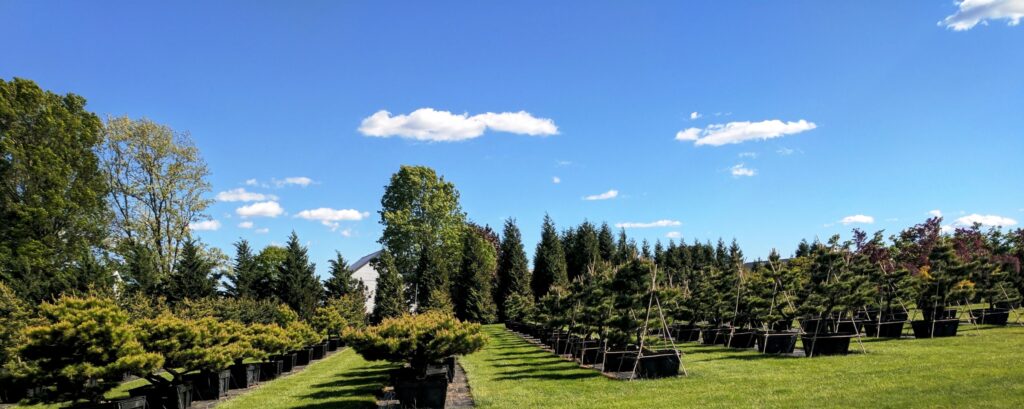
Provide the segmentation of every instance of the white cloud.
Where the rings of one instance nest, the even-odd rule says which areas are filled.
[[[875,220],[874,217],[860,214],[856,214],[858,215],[853,215],[842,218],[839,222],[844,225],[857,224],[873,224]]]
[[[221,227],[221,223],[217,220],[206,220],[189,224],[189,228],[192,230],[197,231],[216,231]]]
[[[240,223],[239,222],[238,227],[244,229],[250,229],[254,227],[254,223],[251,221],[244,221]]]
[[[283,208],[275,201],[266,201],[264,202],[259,202],[249,205],[237,208],[235,213],[242,217],[276,217],[284,213]]]
[[[957,218],[951,225],[955,227],[967,227],[971,226],[975,223],[978,223],[984,226],[1009,226],[1016,225],[1017,221],[1011,218],[995,215],[983,215],[975,213]]]
[[[258,181],[255,179],[249,179],[244,182],[244,184],[250,186],[256,186],[258,185]]]
[[[255,230],[255,233],[260,234],[265,234],[269,232],[269,228],[260,228]]]
[[[786,156],[793,154],[795,150],[788,148],[782,147],[784,148],[781,148],[776,151],[779,155]]]
[[[319,208],[301,211],[294,217],[302,218],[308,220],[314,220],[319,221],[324,225],[329,227],[333,230],[337,230],[340,221],[359,221],[369,216],[369,212],[360,212],[354,209],[342,209]]]
[[[932,210],[928,212],[929,215],[933,217],[942,217],[942,214],[941,210],[935,209],[937,210]]]
[[[753,159],[758,157],[758,154],[754,152],[742,152],[737,155],[741,158],[751,158]]]
[[[615,227],[620,228],[643,228],[666,227],[680,226],[682,223],[676,220],[663,219],[652,222],[623,222],[615,224]]]
[[[741,163],[734,166],[730,169],[731,174],[735,177],[750,177],[756,175],[756,169],[745,168],[745,164]]]
[[[568,166],[573,164],[573,162],[572,161],[564,160],[560,160],[556,162],[558,166]]]
[[[220,192],[216,196],[216,200],[224,202],[245,202],[269,200],[277,200],[276,196],[257,193],[247,191],[243,188],[238,188]]]
[[[960,0],[958,4],[958,11],[944,19],[937,24],[956,31],[964,31],[969,30],[978,24],[987,25],[987,20],[994,20],[1007,19],[1009,26],[1017,26],[1024,17],[1024,0]]]
[[[287,177],[282,180],[273,179],[273,184],[278,187],[283,187],[289,185],[295,185],[303,187],[307,187],[315,182],[310,178],[302,176],[297,177]]]
[[[698,146],[704,145],[717,146],[740,143],[750,140],[765,140],[808,131],[816,128],[816,124],[802,119],[795,122],[784,122],[780,120],[768,120],[757,122],[731,122],[724,124],[716,124],[710,125],[703,129],[697,128],[690,128],[677,132],[675,140],[692,141]]]
[[[557,184],[561,183],[561,179],[558,177],[556,176],[552,178],[552,183]]]
[[[345,237],[351,237],[352,235],[352,230],[350,229],[345,229],[341,231],[340,234]]]
[[[695,111],[690,114],[690,118],[691,120],[695,120],[701,117],[702,117],[702,115]]]
[[[613,189],[606,192],[599,194],[586,196],[582,199],[591,201],[598,200],[605,200],[612,199],[618,197],[619,191]]]
[[[678,231],[670,231],[664,236],[671,239],[677,239],[682,237],[682,233]]]
[[[381,110],[363,120],[358,130],[366,136],[381,137],[389,137],[396,136],[418,140],[448,142],[465,140],[479,137],[487,130],[536,136],[558,135],[558,129],[552,119],[538,118],[525,111],[495,113],[489,112],[471,116],[467,114],[454,114],[448,111],[441,111],[430,108],[420,108],[407,115],[401,114],[392,116],[390,112]]]

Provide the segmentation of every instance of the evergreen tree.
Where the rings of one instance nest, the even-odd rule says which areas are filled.
[[[374,305],[370,320],[376,324],[388,318],[398,317],[410,311],[404,295],[402,279],[392,257],[385,249],[374,262],[374,267],[378,274],[374,299]]]
[[[79,269],[80,262],[94,257],[93,252],[104,246],[109,215],[104,198],[108,189],[96,152],[102,141],[102,125],[98,117],[85,109],[86,99],[73,94],[61,95],[42,90],[31,80],[16,78],[10,81],[0,80],[0,206],[0,277],[20,296],[34,302],[45,300],[79,285],[84,280],[75,274],[96,271]],[[98,285],[107,285],[109,278],[104,278]]]
[[[256,257],[253,253],[248,241],[242,239],[234,244],[236,253],[233,265],[234,272],[230,278],[230,282],[228,290],[228,294],[237,298],[259,298],[258,289],[261,284],[260,282],[265,275],[260,271],[258,261]]]
[[[144,245],[131,240],[125,240],[118,251],[123,256],[118,270],[127,292],[132,293],[140,293],[148,295],[155,294],[162,294],[166,285],[165,280],[161,280],[158,270],[156,257],[151,249]]]
[[[527,256],[523,246],[520,230],[516,225],[514,219],[510,218],[505,221],[503,233],[503,239],[500,246],[499,261],[497,272],[497,288],[495,300],[498,306],[500,319],[504,320],[508,318],[505,312],[505,305],[508,298],[514,294],[522,296],[532,296],[532,291],[530,287],[530,275]]]
[[[573,281],[577,278],[582,276],[587,272],[589,268],[602,259],[598,235],[594,225],[585,220],[577,229],[567,231],[566,251],[567,269],[568,281]]]
[[[255,276],[252,282],[252,290],[256,299],[265,300],[281,301],[278,296],[279,272],[282,265],[288,256],[288,250],[284,247],[274,245],[270,245],[263,248],[256,256],[256,263]]]
[[[215,271],[216,264],[208,259],[197,242],[193,238],[184,242],[181,253],[169,278],[166,293],[169,302],[180,302],[187,299],[195,299],[211,297],[217,294],[217,288],[222,274]]]
[[[420,254],[420,260],[415,271],[415,276],[418,280],[415,284],[416,288],[412,298],[418,311],[436,310],[446,313],[452,313],[454,308],[452,304],[451,293],[452,288],[451,279],[453,272],[449,270],[449,264],[445,262],[446,257],[441,248],[424,246]]]
[[[552,287],[568,285],[568,279],[566,269],[566,257],[553,221],[549,216],[545,214],[542,230],[541,240],[538,244],[534,260],[534,271],[530,281],[534,297],[538,300],[545,296]]]
[[[608,224],[603,222],[598,235],[600,254],[603,261],[608,262],[612,262],[614,259],[616,250],[616,246],[612,231]]]
[[[641,249],[641,255],[644,260],[652,260],[652,256],[650,244],[646,238],[642,240]]]
[[[455,314],[460,320],[487,323],[493,322],[496,318],[496,308],[492,295],[491,283],[497,267],[497,255],[494,249],[479,230],[471,228],[464,234],[462,262],[458,277],[453,287]]]
[[[631,261],[637,257],[638,253],[635,247],[635,243],[627,239],[627,236],[624,228],[620,229],[614,260],[614,265],[622,265]]]
[[[294,310],[303,319],[311,318],[315,308],[321,297],[323,289],[319,280],[315,274],[315,265],[309,261],[307,250],[299,241],[297,235],[293,230],[285,248],[287,252],[285,258],[279,267],[278,273],[277,294],[280,300]]]
[[[349,265],[340,252],[336,252],[336,258],[329,261],[330,267],[329,271],[330,277],[324,282],[325,292],[325,297],[329,299],[338,298],[357,291],[362,284],[361,281],[353,277],[354,272],[350,269]]]

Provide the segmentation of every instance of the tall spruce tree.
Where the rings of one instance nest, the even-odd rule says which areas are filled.
[[[601,226],[598,236],[600,254],[603,261],[612,262],[615,256],[616,249],[615,244],[615,240],[613,236],[613,233],[606,221]]]
[[[451,271],[452,266],[446,262],[448,255],[444,254],[442,249],[438,247],[424,246],[420,254],[420,259],[415,271],[416,280],[412,298],[417,311],[424,311],[433,310],[451,314],[454,309],[451,296],[452,287],[451,278],[459,270]],[[461,262],[461,252],[459,258]]]
[[[180,256],[177,261],[174,269],[168,279],[166,295],[169,302],[179,302],[188,299],[197,299],[211,297],[217,294],[217,289],[221,276],[219,272],[215,271],[216,263],[208,259],[195,239],[190,239],[185,241],[182,247]]]
[[[568,279],[570,282],[584,275],[590,267],[602,259],[600,248],[598,233],[594,225],[587,221],[585,221],[575,229],[567,231],[566,249],[567,269]]]
[[[324,282],[325,296],[328,299],[338,298],[357,291],[362,284],[362,282],[352,276],[354,272],[350,269],[349,263],[344,258],[341,253],[336,251],[336,257],[328,262],[330,263],[329,273],[330,277]]]
[[[266,276],[260,271],[258,262],[256,257],[253,253],[248,241],[242,239],[234,244],[236,252],[233,264],[233,273],[229,281],[228,294],[237,298],[259,298],[258,289],[261,285],[260,281]]]
[[[404,295],[402,277],[398,272],[393,256],[385,250],[381,252],[377,259],[373,262],[378,275],[374,299],[374,305],[370,319],[374,323],[378,323],[387,318],[398,317],[408,312],[409,308]]]
[[[315,265],[309,261],[307,250],[299,241],[297,234],[293,231],[289,237],[286,247],[286,257],[280,265],[278,271],[277,295],[280,300],[290,307],[304,319],[308,319],[312,317],[315,308],[322,295],[323,289],[319,280],[315,274]]]
[[[491,283],[497,268],[497,255],[492,245],[485,238],[481,230],[470,228],[464,234],[462,262],[458,277],[453,287],[455,313],[458,318],[462,320],[484,323],[489,323],[495,321],[497,312],[492,293]]]
[[[530,281],[534,297],[538,300],[546,295],[553,286],[564,286],[568,284],[568,279],[566,269],[566,257],[558,234],[551,216],[545,215],[542,227],[541,241],[537,245],[534,261],[534,271]]]
[[[521,233],[514,220],[510,218],[505,221],[503,233],[503,240],[501,241],[497,276],[496,302],[499,312],[499,318],[503,320],[508,318],[505,311],[506,300],[512,295],[527,296],[532,296],[530,285],[530,275],[527,256],[522,242]]]
[[[10,81],[0,80],[0,280],[5,280],[18,295],[36,303],[77,286],[83,280],[75,275],[89,271],[80,269],[83,260],[94,257],[95,250],[102,247],[107,234],[106,221],[109,215],[104,198],[108,189],[96,151],[102,140],[100,119],[85,109],[86,99],[73,94],[61,95],[40,89],[33,81],[16,78]]]

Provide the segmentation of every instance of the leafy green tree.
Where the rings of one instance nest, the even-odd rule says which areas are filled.
[[[257,299],[267,299],[281,301],[278,297],[278,287],[280,273],[280,269],[288,256],[288,250],[284,247],[274,245],[270,245],[263,248],[256,256],[256,265],[250,288],[253,293],[253,297]]]
[[[457,279],[454,284],[454,298],[455,314],[460,320],[484,323],[492,323],[496,318],[496,308],[492,294],[491,284],[497,267],[497,255],[494,248],[484,237],[478,229],[469,228],[464,235],[462,264]]]
[[[106,392],[116,386],[126,373],[142,376],[149,374],[162,365],[163,359],[159,354],[147,352],[137,338],[135,329],[129,322],[129,316],[112,301],[100,298],[63,296],[54,303],[45,303],[40,306],[41,323],[23,329],[24,344],[19,348],[19,354],[24,364],[25,375],[36,384],[54,386],[45,390],[41,400],[49,402],[84,400],[98,402]]]
[[[325,293],[325,297],[329,299],[337,298],[357,292],[365,294],[365,286],[360,280],[353,277],[354,272],[350,269],[349,265],[340,252],[336,252],[336,258],[328,261],[330,265],[329,272],[330,277],[324,283]]]
[[[276,289],[278,298],[296,312],[303,319],[311,318],[315,307],[321,298],[323,290],[321,283],[315,274],[315,265],[309,261],[306,247],[302,246],[296,233],[292,231],[285,248],[286,252],[285,258],[278,267],[278,273]]]
[[[409,307],[404,297],[402,276],[398,272],[397,268],[394,263],[394,259],[387,250],[381,252],[374,262],[374,267],[378,274],[374,299],[374,305],[370,322],[379,323],[385,319],[398,317],[409,312]]]
[[[108,276],[98,283],[82,283],[80,264],[93,262],[107,235],[106,222],[109,216],[104,199],[107,192],[107,185],[95,151],[102,142],[102,124],[96,116],[85,109],[86,99],[73,94],[61,95],[42,90],[31,80],[16,78],[10,81],[0,80],[0,277],[21,297],[38,302],[71,289],[92,284],[107,286],[111,282]]]
[[[508,319],[505,309],[506,301],[514,294],[532,297],[532,291],[530,287],[530,279],[529,262],[523,246],[521,234],[514,219],[510,218],[505,221],[503,233],[503,240],[501,241],[497,274],[497,287],[495,301],[499,307],[499,318]]]
[[[531,286],[534,297],[538,300],[546,295],[553,286],[564,286],[568,285],[566,258],[564,251],[553,221],[550,216],[546,215],[542,226],[542,235],[534,256],[534,271],[531,277]]]
[[[460,262],[462,231],[465,225],[465,216],[459,203],[459,194],[454,185],[437,176],[435,170],[421,166],[403,166],[392,177],[382,197],[380,215],[384,230],[379,241],[393,257],[397,271],[410,284],[407,296],[410,302],[416,302],[416,296],[430,298],[430,289],[424,294],[420,292],[425,289],[423,281],[436,280],[438,276],[457,271]],[[418,274],[424,270],[419,266],[426,261],[437,267],[438,271],[429,271],[434,276],[421,278]],[[434,253],[424,255],[430,250]]]
[[[177,132],[168,127],[146,119],[135,120],[125,117],[108,118],[105,128],[105,141],[101,154],[102,165],[106,173],[110,189],[108,199],[114,215],[111,229],[117,242],[128,240],[152,249],[159,279],[166,279],[174,270],[183,245],[190,237],[190,225],[208,218],[204,212],[213,201],[204,197],[210,190],[210,184],[206,179],[209,174],[208,167],[187,133]]]
[[[194,299],[212,297],[217,294],[217,288],[222,275],[214,270],[216,264],[207,258],[202,252],[199,244],[193,238],[184,242],[182,249],[174,270],[168,279],[166,296],[168,301],[175,303],[187,299]]]

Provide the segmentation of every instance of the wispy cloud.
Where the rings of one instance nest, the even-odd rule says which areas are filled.
[[[254,227],[254,222],[250,221],[243,221],[238,224],[238,227],[244,229],[250,229]]]
[[[937,24],[956,31],[964,31],[969,30],[979,24],[987,25],[988,20],[1008,20],[1007,25],[1016,27],[1024,16],[1024,0],[960,0],[958,4],[958,10]]]
[[[560,177],[554,176],[556,177],[552,177],[552,183],[556,184],[560,184],[561,182],[561,181]]]
[[[779,155],[786,156],[792,155],[795,151],[796,150],[788,148],[782,147],[784,148],[781,148],[776,151]]]
[[[746,168],[744,163],[740,163],[730,168],[730,171],[733,177],[751,177],[756,175],[756,169]]]
[[[860,214],[857,214],[844,217],[838,222],[844,225],[857,224],[873,224],[875,221],[874,217]]]
[[[287,177],[280,180],[276,179],[272,179],[272,183],[277,187],[283,187],[293,185],[302,187],[306,187],[312,184],[316,183],[313,179],[303,176],[297,176],[295,177]]]
[[[677,239],[682,238],[682,233],[678,231],[671,231],[667,233],[666,233],[665,237],[672,239]]]
[[[768,120],[757,122],[731,122],[724,124],[716,124],[710,125],[705,128],[690,128],[677,132],[675,139],[682,141],[693,141],[695,145],[700,146],[704,145],[717,146],[740,143],[750,140],[765,140],[803,132],[815,129],[817,125],[802,119],[795,122],[784,122],[780,120]]]
[[[496,113],[490,112],[471,116],[465,113],[459,114],[427,108],[420,108],[409,114],[393,115],[385,110],[381,110],[363,120],[358,130],[364,135],[374,137],[390,137],[394,136],[423,141],[448,142],[467,140],[481,136],[486,130],[534,136],[558,135],[558,129],[553,120],[545,118],[538,118],[525,111]]]
[[[603,193],[592,195],[585,196],[583,199],[588,201],[601,200],[607,200],[616,198],[619,194],[619,192],[613,189]]]
[[[646,228],[665,227],[669,227],[680,226],[682,223],[676,220],[663,219],[652,222],[624,222],[616,223],[614,227],[621,228]]]
[[[256,233],[259,234],[265,234],[269,232],[269,228],[260,228],[253,231]]]
[[[302,210],[294,216],[302,219],[319,221],[324,225],[329,227],[334,231],[340,226],[339,222],[344,221],[359,221],[369,216],[369,212],[363,212],[353,209],[334,209],[325,207],[316,209]]]
[[[221,227],[221,223],[217,220],[204,220],[189,224],[189,228],[194,231],[216,231]]]
[[[275,200],[278,198],[273,195],[264,194],[246,191],[244,188],[237,188],[226,191],[219,192],[216,196],[216,200],[224,202],[245,202],[269,200]]]
[[[280,204],[275,201],[267,201],[263,202],[259,202],[249,205],[237,208],[235,213],[242,217],[269,217],[274,218],[284,213],[284,211]]]
[[[691,120],[695,120],[701,118],[702,116],[701,114],[695,111],[690,114],[690,118]]]
[[[951,225],[955,227],[969,227],[976,223],[986,226],[994,227],[1001,226],[1012,226],[1018,224],[1017,220],[1007,217],[996,215],[983,215],[975,213],[957,218]]]
[[[738,157],[743,158],[747,158],[756,159],[759,155],[755,152],[742,152],[738,154]]]

